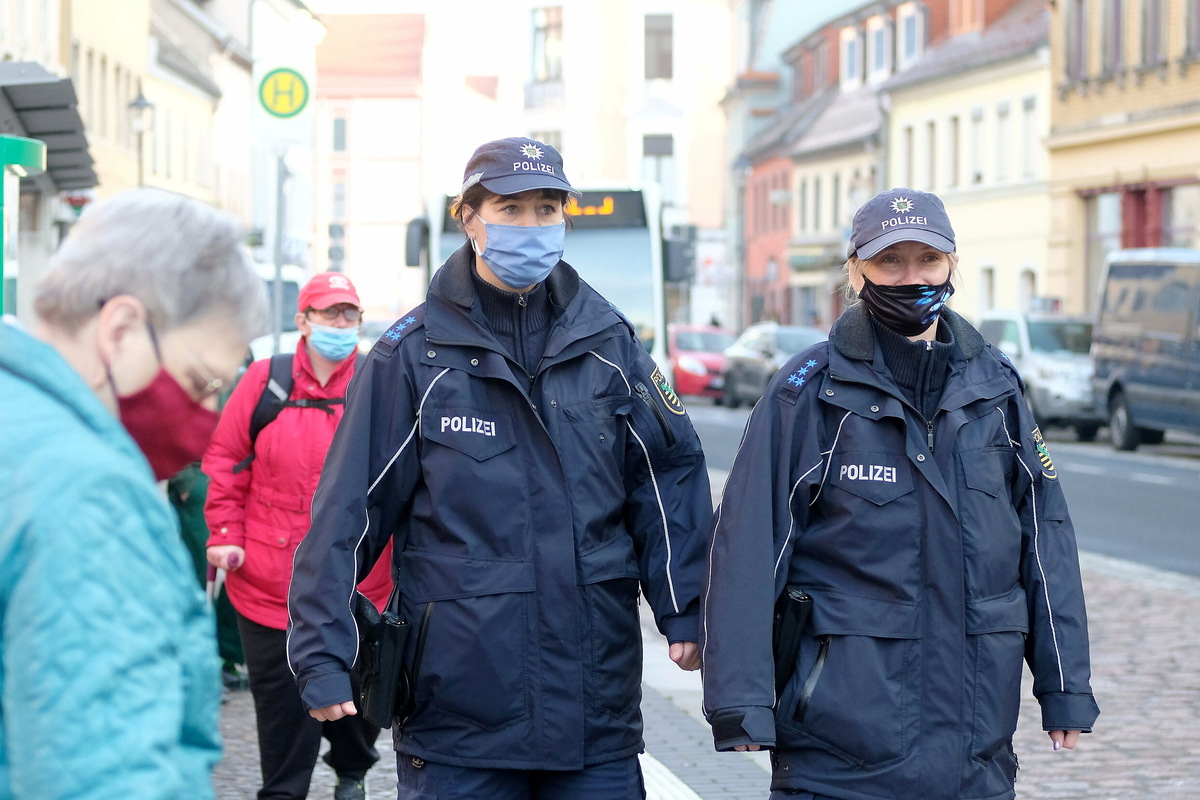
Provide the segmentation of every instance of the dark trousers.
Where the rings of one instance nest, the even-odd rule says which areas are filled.
[[[632,756],[574,771],[538,771],[472,768],[437,764],[397,753],[398,800],[557,800],[644,800],[646,795],[638,757]]]
[[[238,614],[238,621],[255,709],[263,785],[257,795],[258,800],[305,800],[323,737],[330,741],[330,749],[324,760],[341,777],[360,779],[380,757],[374,745],[380,729],[366,723],[360,716],[349,716],[334,722],[320,722],[310,717],[300,698],[299,691],[286,659],[286,631],[265,627]]]

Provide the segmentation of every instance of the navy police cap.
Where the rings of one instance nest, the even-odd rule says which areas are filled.
[[[536,189],[548,189],[565,191],[578,195],[564,175],[562,155],[552,146],[529,138],[511,137],[486,143],[477,148],[467,164],[462,188],[463,192],[479,182],[489,191],[499,195],[509,195]]]
[[[865,260],[872,258],[888,246],[903,241],[914,241],[929,245],[945,253],[955,252],[955,236],[943,203],[936,195],[908,188],[894,188],[876,195],[859,209],[854,216],[849,249],[849,255]]]

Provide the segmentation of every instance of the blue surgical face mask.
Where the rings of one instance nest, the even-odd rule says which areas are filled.
[[[316,324],[310,322],[311,332],[308,339],[309,343],[319,356],[332,361],[341,361],[353,353],[357,345],[359,338],[358,328],[338,328]]]
[[[541,282],[547,277],[561,259],[563,253],[565,237],[565,223],[540,226],[515,226],[488,223],[480,217],[485,227],[486,245],[481,253],[476,240],[472,239],[474,249],[501,282],[512,289],[523,289]]]

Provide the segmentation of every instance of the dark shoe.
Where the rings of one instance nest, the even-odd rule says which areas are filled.
[[[223,686],[230,691],[235,691],[244,690],[249,688],[249,679],[244,665],[235,665],[226,663],[223,667],[221,675]]]
[[[365,778],[357,779],[343,777],[339,777],[334,792],[334,800],[368,800],[366,792],[365,782]]]

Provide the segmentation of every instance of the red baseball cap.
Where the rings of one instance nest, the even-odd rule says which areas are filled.
[[[347,276],[338,272],[327,271],[319,273],[309,280],[299,292],[298,301],[298,309],[301,313],[308,308],[323,309],[342,304],[350,304],[361,308],[361,304],[355,288]]]

